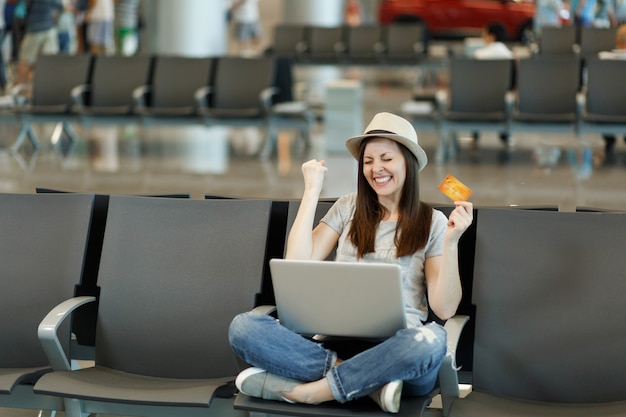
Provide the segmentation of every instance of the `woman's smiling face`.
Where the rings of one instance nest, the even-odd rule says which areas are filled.
[[[379,197],[391,197],[399,201],[404,183],[406,178],[406,161],[400,149],[400,145],[396,142],[390,139],[384,138],[375,138],[368,141],[365,146],[363,157],[363,174],[372,188]]]

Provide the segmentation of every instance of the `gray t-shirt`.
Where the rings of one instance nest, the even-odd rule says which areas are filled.
[[[353,245],[348,236],[355,209],[356,199],[356,193],[351,193],[338,199],[321,221],[325,223],[340,235],[335,261],[354,262],[365,262],[392,263],[400,265],[402,274],[405,302],[407,313],[407,323],[409,327],[418,327],[427,319],[428,311],[425,290],[424,262],[426,258],[442,255],[444,234],[447,228],[447,218],[441,211],[433,210],[431,227],[428,242],[425,247],[410,256],[396,257],[396,247],[394,241],[396,226],[396,221],[389,221],[381,222],[378,228],[375,243],[375,252],[364,255],[361,259],[357,259],[357,248]]]

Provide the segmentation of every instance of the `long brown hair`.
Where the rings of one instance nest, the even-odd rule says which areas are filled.
[[[396,256],[399,257],[412,254],[425,247],[428,241],[432,217],[432,207],[419,199],[419,180],[418,176],[419,166],[416,158],[405,146],[398,144],[406,162],[406,177],[403,187],[398,209],[399,213],[395,235]],[[368,253],[375,252],[375,241],[377,227],[388,212],[379,202],[376,192],[372,189],[363,173],[363,160],[366,138],[360,145],[357,201],[353,220],[348,236],[357,249],[357,257],[361,258]]]

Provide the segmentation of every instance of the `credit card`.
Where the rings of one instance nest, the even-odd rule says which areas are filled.
[[[452,175],[448,174],[444,179],[439,186],[439,190],[449,198],[453,201],[466,201],[472,193],[472,190]]]

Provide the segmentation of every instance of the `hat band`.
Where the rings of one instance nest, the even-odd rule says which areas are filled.
[[[396,133],[389,131],[385,130],[375,129],[376,130],[371,130],[366,132],[365,134],[367,135],[374,134],[389,134],[396,135]]]

